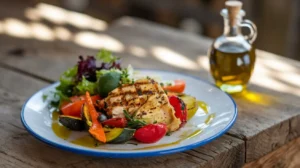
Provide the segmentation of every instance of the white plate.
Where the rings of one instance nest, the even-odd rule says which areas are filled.
[[[52,123],[51,115],[47,107],[47,103],[43,102],[42,94],[54,90],[58,83],[53,84],[39,91],[29,98],[22,108],[21,119],[24,126],[34,137],[50,145],[58,148],[76,153],[96,156],[118,158],[143,157],[160,155],[174,153],[190,149],[204,145],[219,137],[229,130],[236,120],[237,114],[237,108],[233,99],[227,94],[223,92],[211,84],[202,81],[198,78],[184,74],[154,70],[141,70],[141,72],[150,76],[151,74],[160,75],[165,80],[182,79],[186,81],[186,87],[185,92],[208,104],[208,115],[200,107],[195,115],[195,116],[190,119],[184,127],[174,133],[170,136],[166,136],[157,143],[149,144],[140,144],[136,145],[130,144],[106,144],[91,148],[77,145],[69,142],[85,134],[81,132],[72,132],[71,136],[66,140],[62,139],[55,135],[51,127]],[[205,121],[211,117],[212,119],[209,124],[205,124]]]

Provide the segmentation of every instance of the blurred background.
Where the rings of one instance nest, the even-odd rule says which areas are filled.
[[[26,25],[29,22],[34,24],[29,25],[35,30],[44,32],[45,35],[36,34],[37,38],[47,40],[47,31],[47,30],[52,27],[58,39],[67,40],[71,34],[73,29],[89,29],[92,31],[101,31],[105,30],[107,26],[115,20],[123,16],[133,16],[169,26],[196,34],[214,38],[222,34],[223,28],[223,20],[219,13],[224,6],[225,0],[162,0],[158,1],[148,0],[10,0],[0,1],[0,20],[0,30],[11,36],[22,38],[26,38]],[[300,60],[299,52],[300,54],[300,32],[300,11],[296,9],[300,6],[300,0],[241,0],[244,4],[243,8],[246,12],[246,18],[251,20],[258,26],[258,37],[255,43],[257,48],[264,50],[294,59]],[[52,25],[60,25],[65,23],[66,21],[69,25],[62,27]],[[65,15],[71,16],[66,20]],[[80,15],[80,13],[85,14],[87,15]]]

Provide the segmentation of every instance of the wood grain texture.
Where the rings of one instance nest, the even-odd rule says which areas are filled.
[[[9,91],[16,94],[21,95],[25,97],[29,97],[38,90],[49,84],[37,79],[32,80],[34,79],[33,78],[26,76],[14,71],[8,70],[2,67],[0,67],[0,74],[1,78],[0,87],[1,88],[5,90]]]
[[[2,79],[9,82],[1,83],[0,88],[0,162],[0,167],[85,167],[116,167],[144,167],[148,168],[155,167],[209,167],[212,165],[228,167],[241,167],[244,163],[245,145],[242,140],[225,135],[209,144],[199,148],[181,153],[157,157],[152,157],[145,159],[112,159],[83,156],[59,150],[42,143],[29,134],[23,127],[19,118],[22,104],[25,103],[26,97],[48,84],[46,82],[40,81],[28,76],[11,71],[0,67],[0,72]],[[25,88],[24,85],[26,85],[26,91],[21,90]],[[9,84],[11,83],[16,83],[13,85]]]
[[[285,144],[292,139],[299,136],[299,127],[300,125],[298,121],[300,117],[300,94],[295,94],[293,91],[300,89],[300,85],[294,85],[290,83],[300,75],[299,67],[300,63],[289,59],[284,58],[259,50],[257,52],[258,60],[254,75],[254,78],[247,94],[240,96],[233,96],[238,105],[239,115],[236,123],[229,132],[230,135],[240,138],[246,141],[246,162],[252,161],[272,151]],[[167,48],[195,62],[202,59],[212,41],[208,39],[203,39],[191,34],[179,32],[177,30],[171,29],[158,25],[136,19],[128,18],[123,18],[110,27],[108,32],[114,37],[126,44],[132,45],[137,44],[142,45],[148,52],[154,47],[159,46]],[[200,62],[198,70],[187,70],[187,68],[180,69],[176,68],[174,71],[184,72],[202,77],[200,78],[208,79],[207,68]],[[278,89],[274,89],[270,83],[269,88],[265,83],[267,80],[274,81],[274,85],[278,83]],[[160,68],[173,70],[171,63],[166,63],[162,66],[156,65]],[[275,69],[271,64],[285,65],[287,67]],[[287,76],[291,75],[295,77],[288,80],[283,80],[283,74]],[[152,52],[147,56],[158,59]],[[262,72],[267,72],[263,76]]]
[[[294,82],[300,74],[299,70],[300,64],[298,62],[287,59],[265,52],[257,50],[258,59],[257,66],[254,73],[252,82],[249,87],[250,93],[246,96],[235,96],[239,109],[239,114],[238,119],[235,125],[229,132],[230,135],[237,137],[246,141],[246,162],[252,161],[272,151],[285,144],[289,141],[299,136],[299,124],[300,107],[299,103],[300,85]],[[138,68],[148,68],[166,70],[185,73],[210,80],[208,72],[208,67],[206,53],[213,40],[191,34],[181,32],[171,28],[132,18],[127,17],[115,22],[106,32],[100,32],[110,36],[122,43],[124,50],[116,54],[121,56],[125,65],[129,63]],[[43,42],[31,39],[22,40],[17,38],[1,35],[0,42],[4,44],[0,49],[1,64],[9,68],[27,73],[47,81],[53,81],[58,79],[59,74],[76,63],[76,57],[81,54],[86,55],[94,55],[96,50],[80,47],[72,42],[63,42],[59,41],[49,42]],[[17,56],[8,52],[17,48],[22,48],[25,52],[22,56]],[[133,48],[139,48],[144,51],[144,55],[139,55],[133,52]],[[159,51],[165,54],[158,54]],[[178,63],[174,64],[177,58]],[[162,58],[170,56],[167,59]]]
[[[249,87],[250,93],[248,96],[235,96],[234,98],[238,104],[239,112],[238,119],[235,125],[229,132],[230,135],[237,137],[246,141],[246,162],[252,161],[278,148],[294,138],[299,136],[298,122],[300,113],[299,97],[294,90],[299,90],[299,86],[280,80],[281,74],[292,74],[297,77],[300,73],[299,71],[300,63],[262,51],[257,51],[258,58],[257,67],[254,73],[254,79]],[[180,32],[174,29],[144,21],[127,17],[115,22],[105,33],[121,42],[124,46],[124,51],[115,54],[122,57],[125,65],[130,64],[138,68],[148,68],[166,70],[185,73],[201,77],[201,78],[211,80],[207,71],[207,60],[206,53],[212,41],[212,40],[196,36],[192,34]],[[25,40],[28,42],[6,36],[0,36],[0,43],[7,43],[0,48],[0,52],[2,57],[2,64],[33,75],[53,81],[58,79],[59,74],[76,63],[76,58],[79,54],[92,55],[97,51],[90,49],[85,49],[70,42],[66,43],[60,42],[42,42],[35,40]],[[172,55],[185,63],[179,66],[171,63],[155,53],[155,49],[159,49]],[[22,47],[26,52],[21,58],[7,53],[16,45]],[[262,79],[267,79],[277,82],[279,87],[274,89],[271,84],[268,88]],[[141,48],[146,54],[142,56],[136,55],[131,49],[135,47]],[[269,64],[276,64],[281,66],[285,65],[285,68],[275,68]],[[266,76],[258,76],[267,71]]]
[[[300,167],[300,138],[297,138],[287,144],[272,152],[261,158],[256,161],[251,162],[245,165],[243,168],[267,168],[271,167],[290,168],[296,168]]]

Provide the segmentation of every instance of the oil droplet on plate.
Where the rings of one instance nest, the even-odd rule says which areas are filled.
[[[81,137],[77,139],[71,141],[71,143],[82,146],[93,148],[98,146],[98,144],[97,140],[96,140],[92,137],[88,135]]]
[[[52,129],[55,134],[59,137],[66,140],[67,139],[70,137],[71,133],[71,131],[67,128],[63,126],[56,122],[54,123],[52,123]]]
[[[198,100],[197,102],[199,107],[207,114],[208,114],[208,111],[209,107],[205,102],[201,101]]]

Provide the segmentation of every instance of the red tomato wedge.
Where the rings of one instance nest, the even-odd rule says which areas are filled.
[[[76,117],[80,117],[81,115],[81,108],[82,106],[85,102],[85,97],[83,96],[72,96],[74,97],[70,97],[71,102],[69,103],[63,104],[60,110],[62,111],[63,115],[67,115]],[[97,100],[101,100],[100,96],[96,95],[91,97],[93,103],[94,105]]]
[[[93,102],[90,96],[89,92],[86,92],[86,95],[85,102],[88,107],[89,113],[91,117],[92,121],[92,125],[89,129],[89,133],[96,139],[101,142],[105,143],[106,141],[106,137],[104,131],[104,130],[101,124],[98,120],[99,112],[98,114],[93,104]]]
[[[175,116],[181,120],[181,124],[180,127],[184,126],[187,121],[187,111],[185,103],[184,104],[183,100],[176,96],[169,96],[169,101],[170,103],[173,107],[175,111]]]
[[[112,127],[122,128],[126,127],[127,123],[127,122],[126,118],[112,118],[107,120],[106,120],[102,122],[102,124],[107,126]]]
[[[152,143],[156,142],[166,135],[167,131],[167,126],[164,124],[150,124],[136,130],[135,135],[134,133],[134,138],[139,141],[145,143]]]
[[[184,91],[185,87],[186,84],[184,80],[177,79],[179,80],[174,80],[174,85],[168,86],[163,86],[163,89],[167,91],[181,93]]]

